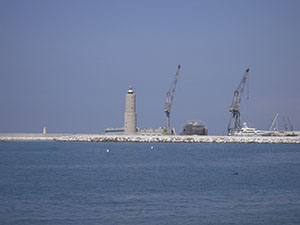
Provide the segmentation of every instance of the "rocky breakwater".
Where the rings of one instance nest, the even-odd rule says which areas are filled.
[[[0,142],[40,142],[45,142],[54,141],[54,137],[48,137],[32,136],[3,136],[5,137],[0,137]]]
[[[246,143],[265,144],[300,144],[300,136],[292,137],[269,137],[253,136],[249,137],[223,136],[161,136],[139,135],[92,135],[94,136],[85,135],[81,136],[73,135],[71,136],[63,136],[55,138],[54,137],[54,141],[59,141],[82,142],[136,142],[145,143],[149,142],[160,143],[243,143],[248,144]]]

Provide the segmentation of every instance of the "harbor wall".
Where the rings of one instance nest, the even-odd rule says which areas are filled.
[[[0,134],[0,142],[27,141],[45,141],[68,142],[122,142],[159,143],[242,143],[249,144],[247,143],[260,144],[300,144],[300,136],[288,137],[273,137],[251,136],[190,136],[176,135],[172,136],[154,135],[115,135],[81,134]]]

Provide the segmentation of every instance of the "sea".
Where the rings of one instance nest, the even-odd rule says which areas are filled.
[[[58,142],[8,142],[0,144],[0,224],[38,225],[43,224],[59,225],[110,224],[145,224],[149,225],[160,224],[246,224],[279,224],[300,224],[300,145],[244,144],[195,144],[173,143],[102,143]]]

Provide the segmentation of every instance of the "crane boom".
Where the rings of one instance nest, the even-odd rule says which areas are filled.
[[[233,135],[235,131],[239,130],[241,128],[240,115],[240,105],[242,97],[247,79],[248,73],[250,70],[251,69],[247,68],[237,88],[234,92],[233,100],[231,105],[230,108],[231,115],[228,127],[228,135]]]
[[[177,80],[178,82],[179,72],[181,68],[181,65],[178,65],[176,73],[172,83],[167,93],[166,94],[166,101],[164,109],[164,111],[166,114],[167,118],[167,122],[166,127],[165,134],[169,134],[170,132],[170,114],[173,100],[176,88]]]
[[[272,122],[269,129],[271,131],[276,131],[274,130],[278,131],[278,114],[276,114],[272,121]],[[274,126],[276,122],[276,126],[274,128]]]

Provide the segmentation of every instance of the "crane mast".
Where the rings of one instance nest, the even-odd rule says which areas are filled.
[[[177,80],[178,82],[179,72],[181,68],[181,65],[178,65],[176,73],[172,83],[167,93],[166,94],[166,101],[164,109],[164,111],[166,114],[167,119],[166,126],[164,134],[168,135],[169,133],[170,135],[170,114],[173,100],[176,88]]]
[[[234,92],[233,100],[231,105],[230,108],[231,115],[228,127],[228,135],[234,135],[234,133],[240,129],[241,129],[240,112],[240,105],[243,93],[247,79],[248,73],[250,69],[248,68],[247,68],[242,78],[242,79],[237,88]]]

